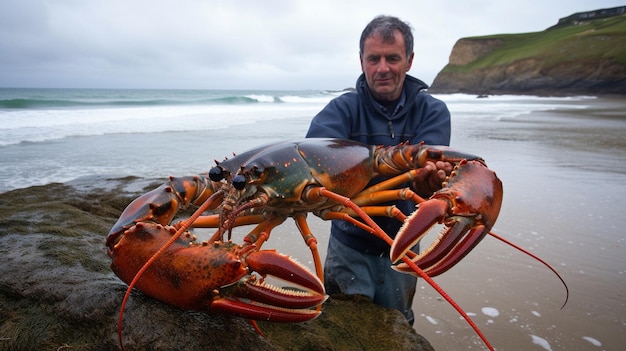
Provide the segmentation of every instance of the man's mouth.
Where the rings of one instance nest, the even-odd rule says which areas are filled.
[[[376,78],[375,80],[377,84],[386,85],[391,83],[392,81],[392,79],[390,78]]]

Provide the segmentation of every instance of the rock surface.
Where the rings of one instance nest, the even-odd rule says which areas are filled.
[[[158,183],[133,178],[111,179],[91,177],[66,184],[53,184],[11,191],[3,194],[0,206],[0,251],[3,263],[0,267],[0,350],[118,350],[117,325],[119,309],[126,287],[109,269],[109,260],[104,245],[105,236],[123,209],[136,195],[154,187]],[[149,298],[135,291],[127,304],[123,326],[123,337],[126,350],[198,350],[202,349],[247,350],[432,350],[430,344],[412,329],[401,314],[352,297],[331,297],[324,305],[322,315],[314,321],[300,324],[259,323],[267,337],[259,336],[246,320],[231,316],[182,311]]]

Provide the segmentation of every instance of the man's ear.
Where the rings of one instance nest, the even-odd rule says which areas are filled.
[[[412,52],[407,61],[406,73],[407,72],[411,69],[411,68],[414,56],[414,52],[413,54]]]
[[[363,57],[361,52],[359,52],[359,62],[361,69],[362,73],[365,73],[365,70],[363,62]]]

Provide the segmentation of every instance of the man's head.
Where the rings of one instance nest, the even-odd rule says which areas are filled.
[[[370,90],[376,100],[389,101],[399,99],[406,74],[410,70],[413,58],[413,36],[409,25],[395,17],[387,16],[378,16],[371,21],[363,31],[360,40],[360,59],[362,71],[365,75]]]

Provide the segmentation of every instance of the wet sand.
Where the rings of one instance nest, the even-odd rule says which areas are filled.
[[[500,216],[493,231],[547,261],[559,272],[569,287],[569,302],[561,309],[566,297],[565,288],[554,274],[533,259],[491,237],[487,237],[456,267],[435,279],[469,314],[497,350],[622,350],[626,341],[626,235],[624,231],[623,210],[626,206],[626,100],[600,99],[592,108],[581,110],[575,107],[519,117],[493,125],[453,123],[453,146],[482,155],[503,181],[505,194]],[[436,350],[487,349],[463,319],[424,281],[420,280],[414,306],[416,317],[415,329],[429,340]],[[304,263],[310,262],[310,257],[292,223],[277,228],[267,244],[298,257]],[[318,234],[319,246],[324,256],[329,225],[311,217],[314,232]]]

